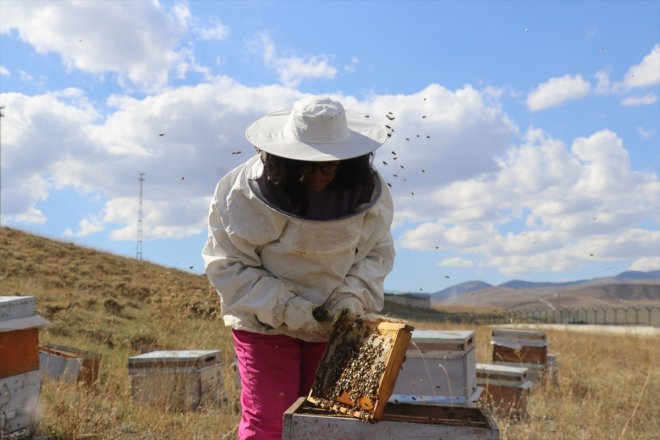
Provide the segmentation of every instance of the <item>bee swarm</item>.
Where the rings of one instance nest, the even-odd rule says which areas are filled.
[[[355,416],[365,421],[373,421],[375,408],[381,401],[386,401],[389,396],[383,396],[382,390],[388,365],[398,334],[392,329],[384,330],[378,326],[383,320],[369,321],[358,319],[339,321],[335,326],[326,352],[316,374],[315,381],[308,399],[321,408],[332,410],[338,410],[343,413]]]

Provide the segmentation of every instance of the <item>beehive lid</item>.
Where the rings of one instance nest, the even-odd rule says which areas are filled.
[[[97,353],[91,351],[78,349],[77,348],[53,344],[51,343],[46,343],[40,347],[40,351],[65,358],[79,358],[100,359],[101,355]]]
[[[35,298],[32,296],[0,296],[0,332],[4,332],[34,328],[42,328],[50,326],[50,322],[40,316],[35,314]]]
[[[546,336],[545,332],[539,331],[528,330],[512,329],[492,329],[492,337],[494,338],[498,337],[511,339],[516,340],[531,340],[544,341],[546,340]]]
[[[423,352],[430,351],[466,351],[474,346],[474,338],[475,332],[471,330],[414,330],[412,334],[410,350],[414,351],[418,349]]]
[[[129,369],[161,368],[166,367],[202,367],[219,362],[220,350],[182,350],[180,351],[155,351],[135,356],[129,358]]]
[[[529,369],[525,367],[518,367],[507,365],[496,364],[476,363],[476,371],[478,375],[480,374],[485,375],[492,374],[496,374],[519,377],[525,377]]]
[[[315,381],[307,400],[320,407],[369,421],[379,419],[392,392],[410,340],[413,327],[401,322],[394,322],[381,319],[370,320],[366,319],[342,320],[336,323],[328,345],[316,374]]]
[[[525,367],[519,367],[507,365],[494,364],[476,363],[476,370],[477,382],[480,384],[503,385],[521,385],[528,380],[527,379],[529,369]]]
[[[35,314],[35,298],[32,296],[0,296],[0,321],[29,317]]]

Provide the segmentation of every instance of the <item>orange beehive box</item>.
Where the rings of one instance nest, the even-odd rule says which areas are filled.
[[[327,348],[316,375],[314,384],[307,400],[317,406],[347,415],[369,421],[379,419],[392,392],[411,338],[413,327],[401,322],[394,322],[381,319],[360,319],[354,320],[341,320],[336,323]]]
[[[498,362],[545,365],[547,361],[548,343],[545,332],[536,331],[511,329],[493,329],[492,334],[493,354],[492,358],[493,362]]]
[[[485,390],[481,395],[481,401],[495,409],[500,413],[517,417],[522,418],[526,417],[527,411],[527,403],[533,384],[528,375],[529,369],[524,367],[496,364],[476,363],[477,383]]]
[[[39,369],[39,329],[34,328],[29,329],[0,332],[0,360],[0,378],[4,378],[15,375]]]
[[[18,296],[0,296],[0,360],[0,378],[5,378],[39,369],[39,329],[49,325],[48,321],[35,314],[35,299],[31,296],[22,297]]]

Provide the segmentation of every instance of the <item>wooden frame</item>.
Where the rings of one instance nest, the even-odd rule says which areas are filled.
[[[413,328],[405,323],[382,320],[357,319],[340,321],[336,324],[316,375],[315,382],[307,399],[317,406],[365,420],[371,421],[379,419],[392,392],[410,341]]]

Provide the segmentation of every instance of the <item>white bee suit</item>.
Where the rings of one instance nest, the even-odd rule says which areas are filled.
[[[321,332],[292,331],[283,325],[285,304],[296,294],[318,305],[326,305],[348,295],[358,298],[367,313],[382,310],[384,298],[383,281],[392,268],[395,252],[390,230],[393,214],[393,203],[388,189],[380,175],[371,202],[349,217],[322,221],[301,219],[278,210],[263,200],[255,189],[254,180],[261,175],[264,166],[257,154],[221,179],[216,188],[209,212],[209,236],[202,252],[206,273],[220,296],[224,323],[233,329],[272,334],[282,334],[312,342],[327,340],[330,330],[329,325]]]

